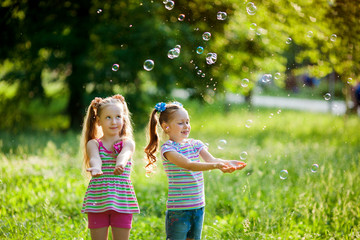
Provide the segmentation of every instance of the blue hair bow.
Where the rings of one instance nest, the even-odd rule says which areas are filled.
[[[159,112],[162,112],[166,110],[166,103],[162,102],[160,102],[155,105],[155,109]]]

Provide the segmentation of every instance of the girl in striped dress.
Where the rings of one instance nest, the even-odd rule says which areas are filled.
[[[132,134],[132,128],[129,111],[127,105],[123,96],[119,95],[105,98],[95,98],[89,106],[84,121],[82,136],[82,143],[84,163],[86,169],[91,175],[91,179],[88,186],[83,203],[82,212],[88,214],[88,226],[90,229],[92,239],[107,239],[109,226],[111,226],[113,239],[129,239],[133,213],[139,213],[139,209],[133,186],[130,179],[131,165],[131,158],[135,149],[135,145]]]
[[[159,137],[157,131],[158,123],[169,139],[161,146],[161,155],[163,162],[164,169],[168,179],[168,193],[166,217],[166,231],[167,239],[171,240],[180,239],[201,239],[205,203],[203,171],[215,169],[219,169],[224,173],[242,169],[246,166],[245,162],[233,160],[225,160],[213,157],[208,151],[206,146],[199,140],[188,138],[191,131],[190,120],[187,112],[179,102],[173,103],[157,103],[150,116],[149,127],[149,143],[145,149],[145,152],[149,161],[148,168],[157,161],[155,154],[158,150],[159,142]],[[201,157],[205,162],[199,161]],[[158,117],[156,113],[160,113]]]

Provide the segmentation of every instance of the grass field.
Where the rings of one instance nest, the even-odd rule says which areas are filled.
[[[360,193],[359,167],[360,151],[360,119],[356,117],[344,117],[322,114],[306,113],[275,109],[255,109],[250,112],[241,106],[232,106],[229,112],[224,113],[222,105],[202,106],[196,103],[186,103],[191,117],[192,131],[191,136],[209,144],[210,152],[215,156],[227,159],[238,159],[241,152],[246,151],[248,155],[246,161],[248,165],[244,170],[229,174],[224,174],[217,170],[205,173],[206,195],[206,213],[202,239],[353,239],[360,238],[360,205],[358,200]],[[79,133],[57,133],[47,132],[25,133],[14,135],[2,131],[0,135],[0,239],[91,239],[86,224],[86,216],[80,213],[82,202],[87,185],[87,181],[82,172],[79,148]],[[164,223],[167,183],[160,161],[155,173],[149,176],[145,175],[143,149],[145,145],[144,129],[135,129],[137,147],[132,178],[141,210],[140,214],[134,216],[133,228],[131,232],[131,239],[165,239]],[[279,173],[283,170],[288,170],[287,178],[282,180]],[[222,138],[228,142],[219,150],[217,145]],[[246,127],[246,120],[252,120],[251,127]],[[319,168],[311,171],[313,164],[318,164]]]

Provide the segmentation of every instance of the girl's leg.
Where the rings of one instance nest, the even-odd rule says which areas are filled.
[[[113,240],[128,240],[130,235],[130,231],[131,229],[126,228],[122,228],[112,227],[112,234]]]
[[[96,228],[90,229],[91,236],[92,240],[107,240],[108,238],[108,227],[105,227],[101,228]]]

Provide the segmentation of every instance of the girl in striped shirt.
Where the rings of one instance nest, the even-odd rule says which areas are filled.
[[[145,150],[146,155],[149,162],[147,168],[151,167],[157,160],[155,155],[158,150],[159,144],[159,136],[157,132],[158,123],[168,137],[168,139],[161,147],[161,155],[163,162],[164,169],[167,175],[169,188],[168,193],[166,217],[166,231],[167,239],[201,239],[201,234],[203,222],[205,201],[203,171],[215,169],[219,169],[225,173],[243,169],[246,165],[243,161],[229,160],[225,160],[213,157],[208,151],[207,147],[199,140],[188,138],[191,131],[190,120],[187,112],[180,103],[157,103],[150,116],[149,127],[149,142]],[[199,161],[201,157],[205,162]]]
[[[111,226],[113,239],[129,239],[133,213],[139,213],[139,209],[133,186],[130,179],[131,165],[131,158],[135,149],[135,145],[132,134],[132,128],[129,111],[127,105],[123,96],[119,95],[105,98],[95,98],[89,106],[84,121],[82,136],[82,146],[84,154],[84,164],[87,170],[91,175],[91,179],[88,186],[83,203],[82,212],[88,214],[88,224],[92,239],[108,239],[108,227]]]

